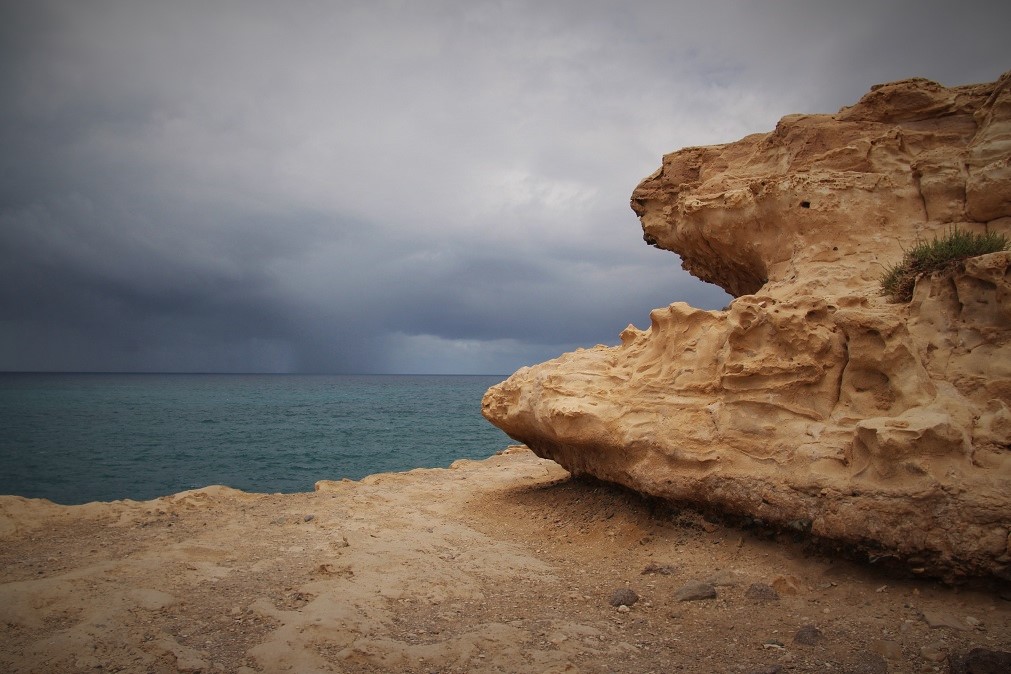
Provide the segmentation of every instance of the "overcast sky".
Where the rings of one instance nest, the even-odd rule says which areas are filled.
[[[0,0],[0,370],[506,373],[581,346],[615,342],[627,323],[646,327],[650,309],[676,301],[720,309],[730,298],[682,272],[676,256],[646,246],[628,201],[635,184],[659,166],[661,156],[684,146],[726,142],[772,127],[785,113],[837,111],[880,82],[920,75],[951,85],[994,80],[1011,66],[1011,4],[992,2],[822,2],[364,1]]]

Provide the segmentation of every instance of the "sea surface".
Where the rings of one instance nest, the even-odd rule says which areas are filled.
[[[311,491],[316,480],[357,479],[373,473],[446,466],[458,458],[486,459],[513,441],[481,417],[480,402],[485,389],[505,379],[501,376],[422,376],[0,373],[0,493],[45,498],[65,505],[121,499],[144,500],[212,484],[265,493]]]

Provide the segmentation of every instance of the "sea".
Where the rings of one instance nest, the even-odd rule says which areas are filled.
[[[216,483],[251,492],[280,493],[311,491],[316,480],[359,479],[369,474],[425,467],[447,467],[457,458],[486,459],[513,442],[481,416],[481,398],[486,390],[506,377],[435,375],[110,374],[0,373],[0,493],[45,498],[64,505],[123,499],[146,500]]]

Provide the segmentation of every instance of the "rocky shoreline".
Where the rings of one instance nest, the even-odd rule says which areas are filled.
[[[976,672],[994,658],[1005,667],[1011,646],[1011,603],[999,585],[950,587],[825,555],[800,532],[739,525],[590,479],[575,479],[555,464],[518,447],[484,461],[461,461],[447,468],[370,476],[358,482],[320,482],[313,493],[267,495],[211,487],[150,501],[61,506],[17,497],[0,497],[0,669],[9,672],[632,672]]]

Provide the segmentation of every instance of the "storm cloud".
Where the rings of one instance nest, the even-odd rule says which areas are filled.
[[[718,309],[729,297],[683,273],[676,256],[647,247],[627,200],[636,183],[659,165],[661,155],[684,146],[725,142],[772,127],[785,113],[837,111],[880,82],[921,75],[950,85],[993,80],[1011,66],[1011,9],[991,3],[626,2],[192,2],[43,0],[0,5],[0,370],[505,373],[580,346],[614,342],[626,324],[647,325],[649,309],[677,301]]]

